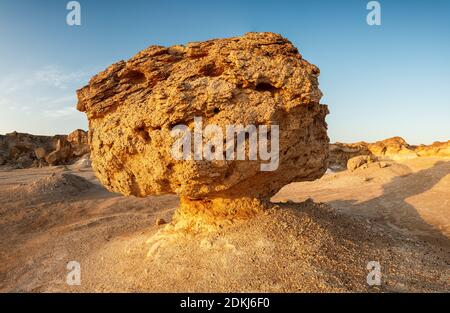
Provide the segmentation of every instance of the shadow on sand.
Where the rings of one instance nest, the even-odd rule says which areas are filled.
[[[382,195],[373,199],[359,203],[355,200],[335,200],[328,203],[333,207],[340,208],[344,207],[353,209],[356,214],[366,212],[376,216],[385,223],[394,228],[399,229],[404,232],[415,235],[430,242],[450,248],[450,240],[438,229],[427,223],[420,215],[415,207],[406,201],[407,198],[424,193],[434,187],[441,179],[450,174],[450,161],[438,161],[430,168],[413,173],[397,177],[383,186],[383,191]],[[450,189],[447,196],[450,198]],[[450,206],[447,211],[450,215]],[[447,202],[449,199],[441,199]]]

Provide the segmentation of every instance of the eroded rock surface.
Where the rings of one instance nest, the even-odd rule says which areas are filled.
[[[268,199],[286,184],[295,181],[313,180],[322,176],[325,171],[328,152],[327,126],[324,119],[328,111],[327,106],[319,104],[322,94],[318,87],[319,69],[302,58],[297,49],[285,38],[273,33],[249,33],[241,37],[205,41],[170,47],[151,46],[137,54],[127,61],[120,61],[93,77],[87,85],[78,91],[78,110],[85,112],[89,120],[89,133],[93,166],[99,179],[108,189],[127,195],[144,196],[156,194],[173,193],[181,195],[182,202],[200,199],[204,200],[203,206],[225,199],[248,198]],[[279,167],[274,171],[260,171],[261,160],[175,160],[171,153],[171,148],[175,140],[170,133],[174,126],[182,124],[193,127],[194,117],[202,117],[203,125],[214,124],[223,128],[227,125],[279,125]]]

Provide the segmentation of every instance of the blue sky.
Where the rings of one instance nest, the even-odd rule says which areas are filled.
[[[262,0],[218,1],[132,1],[80,0],[82,26],[67,26],[66,21],[66,0],[0,0],[0,134],[15,130],[37,134],[67,133],[76,128],[88,129],[85,114],[75,111],[76,97],[75,90],[86,84],[91,76],[118,60],[127,59],[150,44],[170,45],[221,37],[238,36],[250,31],[270,31],[282,34],[296,45],[304,57],[321,68],[320,87],[324,94],[322,102],[329,105],[330,113],[327,119],[331,141],[352,142],[361,140],[372,141],[398,135],[414,144],[450,140],[450,0],[416,1],[387,0],[381,1],[382,26],[370,26],[366,24],[367,0],[323,1],[266,1]]]

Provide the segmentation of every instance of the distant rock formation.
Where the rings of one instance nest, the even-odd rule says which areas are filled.
[[[371,153],[367,146],[367,144],[363,142],[347,144],[338,142],[336,143],[330,144],[329,149],[329,163],[328,167],[333,170],[342,170],[347,167],[347,163],[351,158],[362,155],[370,155]]]
[[[13,168],[20,168],[37,167],[49,165],[67,164],[84,155],[89,153],[88,137],[87,132],[81,130],[77,130],[67,136],[66,135],[44,136],[40,136],[23,133],[14,132],[4,135],[0,135],[0,166],[9,166]]]
[[[363,166],[366,166],[371,163],[375,161],[372,156],[368,155],[358,155],[360,156],[356,156],[349,159],[347,163],[347,169],[351,171],[353,171]]]
[[[181,196],[182,208],[200,211],[210,210],[213,205],[217,209],[216,213],[227,211],[231,214],[237,211],[232,199],[248,199],[248,208],[254,207],[254,199],[268,199],[282,187],[293,181],[313,180],[321,177],[326,170],[328,147],[327,126],[324,119],[328,111],[327,106],[319,104],[322,94],[318,87],[319,69],[302,58],[297,49],[287,40],[279,35],[271,33],[249,33],[241,37],[211,40],[170,47],[152,46],[140,52],[127,61],[120,61],[93,77],[87,85],[78,91],[78,110],[86,113],[90,127],[89,132],[93,167],[100,181],[110,190],[127,195],[144,196],[156,194],[175,193]],[[194,117],[202,117],[204,125],[213,124],[223,128],[227,125],[279,125],[279,167],[274,171],[260,171],[260,161],[240,160],[199,161],[189,160],[175,160],[170,152],[175,139],[169,134],[175,125],[183,124],[192,129]]]
[[[72,148],[70,143],[65,138],[61,138],[56,141],[56,146],[55,150],[46,155],[45,159],[48,164],[51,165],[55,165],[63,163],[69,161],[69,160],[72,156]]]
[[[420,156],[427,156],[446,157],[450,157],[450,140],[446,142],[434,142],[433,144],[429,145],[420,145],[415,147],[415,152]]]
[[[395,137],[372,143],[360,142],[347,144],[345,143],[335,143],[330,145],[329,168],[336,170],[341,170],[347,168],[348,162],[351,159],[358,156],[370,156],[374,159],[383,160],[396,160],[407,159],[426,156],[431,157],[450,157],[450,141],[444,142],[436,142],[431,145],[418,145],[420,146],[409,145],[402,137]],[[353,162],[351,166],[353,168]]]
[[[409,145],[403,138],[399,137],[395,137],[387,139],[366,145],[370,152],[374,155],[382,159],[396,160],[399,159],[407,159],[414,158],[418,156],[416,152],[414,151],[414,147]]]
[[[75,157],[80,157],[84,155],[89,153],[90,151],[88,139],[88,132],[85,131],[80,129],[77,129],[71,133],[67,136],[67,140],[70,144],[72,149],[72,155]]]

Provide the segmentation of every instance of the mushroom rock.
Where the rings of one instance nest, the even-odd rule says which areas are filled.
[[[248,33],[241,37],[211,40],[169,47],[151,46],[138,53],[129,60],[116,63],[91,78],[88,85],[77,91],[78,100],[77,109],[86,113],[89,123],[89,138],[93,168],[101,182],[111,191],[142,197],[167,193],[178,194],[182,201],[176,216],[192,215],[209,218],[222,216],[230,219],[249,216],[263,207],[277,191],[290,182],[314,180],[322,176],[327,169],[328,143],[326,118],[328,107],[319,103],[322,94],[318,86],[319,69],[305,60],[291,42],[279,35],[272,33]],[[259,154],[256,159],[249,158],[250,135],[245,137],[245,159],[220,157],[226,150],[225,134],[220,140],[222,147],[215,145],[213,151],[217,157],[211,160],[205,159],[200,150],[200,158],[175,159],[172,148],[179,138],[174,137],[172,131],[178,125],[185,125],[188,130],[194,130],[200,117],[203,136],[196,142],[205,148],[210,139],[206,134],[206,125],[216,125],[225,132],[227,125],[252,125],[260,131],[264,125],[270,134],[268,147],[275,148],[278,140],[278,153],[271,161],[276,165],[270,170],[263,170],[263,165],[270,163]],[[277,125],[278,133],[270,132]]]

